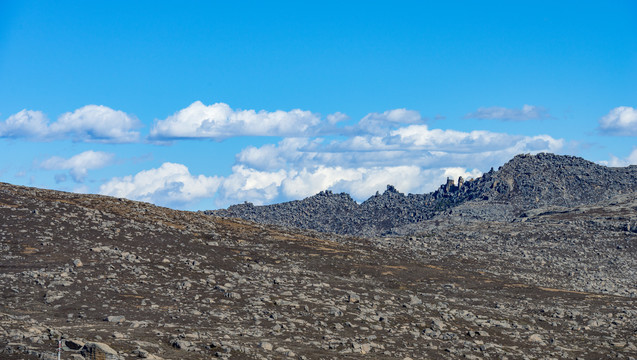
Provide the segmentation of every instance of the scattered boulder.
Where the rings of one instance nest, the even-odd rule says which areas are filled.
[[[534,334],[530,336],[529,335],[528,340],[529,342],[544,345],[545,343],[541,335],[537,334]]]
[[[124,316],[120,315],[116,316],[111,315],[113,316],[106,316],[108,317],[104,318],[104,321],[118,323],[122,323],[126,320]]]

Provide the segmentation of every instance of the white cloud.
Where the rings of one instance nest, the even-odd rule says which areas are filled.
[[[317,193],[326,189],[334,189],[338,183],[342,186],[345,182],[353,182],[362,180],[364,169],[357,169],[338,167],[333,167],[319,166],[313,169],[308,169],[304,168],[299,171],[291,171],[287,178],[282,181],[282,193],[287,198],[303,198]]]
[[[101,186],[99,191],[101,194],[149,202],[167,206],[182,206],[206,198],[213,197],[220,184],[221,179],[215,176],[211,177],[200,175],[191,175],[187,167],[181,164],[166,162],[158,168],[141,171],[133,176],[126,176],[122,178],[114,178]]]
[[[253,146],[249,146],[236,155],[237,162],[258,170],[268,170],[284,168],[291,162],[298,164],[304,162],[308,156],[311,158],[313,153],[310,149],[315,145],[320,144],[320,140],[311,140],[307,138],[285,138],[277,144],[267,144],[258,148]]]
[[[475,112],[466,114],[464,118],[487,119],[493,119],[511,121],[523,121],[539,119],[547,119],[551,117],[547,110],[542,107],[525,104],[521,109],[514,109],[502,107],[481,107]]]
[[[48,121],[46,117],[41,111],[23,110],[13,115],[12,115],[5,121],[0,123],[0,137],[15,138],[25,138],[40,139],[44,137],[48,134]]]
[[[483,151],[489,149],[507,147],[513,145],[525,137],[517,136],[501,133],[497,133],[477,130],[469,132],[463,132],[454,130],[430,129],[425,125],[412,125],[410,126],[401,128],[391,132],[390,135],[398,137],[399,143],[423,149],[441,151],[465,152],[478,149]]]
[[[603,132],[611,135],[630,136],[637,136],[637,109],[626,106],[621,106],[613,109],[606,115],[599,120],[599,127]]]
[[[55,156],[43,161],[40,166],[45,169],[50,170],[68,170],[71,176],[75,182],[83,182],[88,174],[88,170],[102,168],[111,164],[115,158],[114,154],[96,151],[86,151],[67,159]],[[56,181],[65,181],[65,176],[56,176]]]
[[[133,130],[141,126],[139,120],[129,115],[122,111],[112,109],[108,107],[100,105],[87,105],[74,111],[63,114],[59,117],[57,122],[51,124],[50,129],[51,133],[61,137],[71,136],[76,141],[98,142],[109,143],[127,143],[139,141],[139,132]]]
[[[622,159],[611,154],[609,161],[601,161],[600,163],[607,166],[614,167],[623,167],[631,165],[637,165],[637,148],[635,148],[627,157]]]
[[[200,101],[196,101],[186,108],[163,120],[157,121],[151,130],[150,135],[152,139],[167,140],[185,138],[205,138],[220,140],[236,136],[300,136],[313,135],[321,121],[319,115],[306,111],[295,109],[287,112],[279,110],[272,112],[264,111],[231,109],[226,103],[218,103],[207,106]],[[332,123],[343,119],[343,114],[338,113],[329,119]]]
[[[400,124],[411,124],[418,123],[422,121],[420,114],[416,111],[400,108],[402,109],[395,109],[386,111],[382,113],[371,113],[367,115],[360,121],[362,124],[366,124],[380,121],[381,122],[386,122]]]
[[[11,116],[5,121],[0,123],[0,137],[25,138],[32,140],[43,141],[71,138],[75,141],[111,143],[124,143],[135,142],[139,140],[139,132],[133,130],[142,125],[137,119],[123,112],[99,105],[88,105],[79,109],[61,115],[56,122],[50,124],[44,114],[39,111],[23,110]]]

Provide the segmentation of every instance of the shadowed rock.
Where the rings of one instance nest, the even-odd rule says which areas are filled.
[[[89,342],[84,345],[80,351],[81,355],[88,360],[119,360],[119,357],[116,351],[106,344],[97,342]]]

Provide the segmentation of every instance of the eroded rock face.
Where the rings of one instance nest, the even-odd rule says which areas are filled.
[[[402,194],[389,184],[385,193],[373,196],[361,204],[357,204],[346,194],[336,194],[326,191],[300,201],[264,206],[255,206],[251,204],[236,205],[224,210],[208,211],[204,213],[228,217],[235,217],[266,224],[273,224],[343,234],[366,236],[375,236],[393,233],[401,227],[437,217],[462,217],[476,220],[511,221],[528,210],[550,206],[570,207],[597,203],[621,194],[637,192],[637,166],[618,168],[605,167],[577,157],[541,153],[536,155],[518,155],[496,171],[492,169],[476,179],[467,180],[460,178],[457,183],[450,179],[437,190],[428,194]]]
[[[92,354],[123,358],[182,359],[238,358],[243,359],[293,358],[298,359],[370,358],[395,359],[516,358],[634,358],[637,351],[634,333],[637,325],[637,233],[631,231],[637,223],[637,195],[627,194],[587,206],[539,208],[511,221],[466,220],[461,217],[441,216],[397,228],[402,234],[377,238],[359,238],[255,223],[167,209],[128,200],[20,187],[0,184],[0,359],[54,359],[59,338],[64,340],[62,358],[80,360]],[[405,196],[390,188],[387,197],[398,201]],[[87,344],[100,342],[109,348]]]

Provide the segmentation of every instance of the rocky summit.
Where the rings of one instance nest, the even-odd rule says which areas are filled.
[[[261,208],[247,204],[234,207],[262,222],[168,209],[118,198],[59,192],[0,183],[0,359],[208,359],[578,359],[637,359],[637,196],[634,179],[635,167],[607,168],[576,158],[544,154],[519,157],[475,180],[445,184],[437,192],[424,195],[404,195],[391,188],[359,205],[346,194],[322,193],[301,201]],[[265,209],[277,212],[270,219],[287,219],[283,225],[264,224],[258,216]]]
[[[211,215],[239,218],[266,224],[274,224],[348,235],[373,236],[401,233],[402,227],[438,217],[450,215],[464,219],[510,221],[523,215],[525,211],[548,206],[569,207],[596,203],[620,194],[637,192],[637,166],[618,168],[605,167],[577,157],[542,153],[535,155],[518,155],[497,170],[492,169],[476,179],[450,179],[437,190],[427,194],[411,194],[405,195],[389,184],[383,194],[376,194],[359,205],[347,194],[336,194],[326,191],[303,200],[264,206],[255,206],[249,202],[224,209],[204,212]]]

